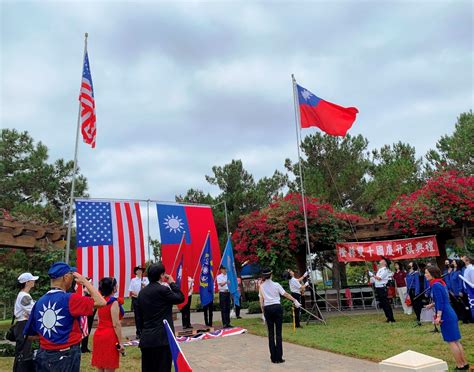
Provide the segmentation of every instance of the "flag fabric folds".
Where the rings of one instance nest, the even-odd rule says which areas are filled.
[[[80,124],[83,141],[87,144],[91,145],[92,148],[95,148],[96,142],[96,125],[95,102],[93,86],[88,55],[87,49],[84,56],[82,79],[79,99],[80,103]]]
[[[174,333],[166,319],[163,320],[163,321],[167,336],[172,356],[174,367],[175,372],[192,372],[192,368],[191,368],[182,351],[174,335]]]
[[[190,276],[194,273],[196,265],[199,261],[203,247],[208,231],[210,231],[210,241],[212,256],[218,263],[220,259],[220,251],[218,238],[211,207],[205,206],[157,203],[158,223],[161,237],[162,261],[168,271],[172,269],[174,261],[177,255],[183,232],[186,232],[185,237],[185,244],[181,250],[186,251],[184,262],[188,269]],[[199,289],[199,271],[194,278],[194,290],[196,293]],[[213,274],[216,275],[217,268],[214,268]]]
[[[83,275],[92,279],[93,285],[97,288],[100,279],[104,277],[115,277],[118,283],[119,297],[128,297],[128,287],[133,274],[133,268],[138,265],[145,266],[145,255],[141,214],[138,202],[96,201],[77,200],[75,204],[76,208],[77,230],[77,263],[78,271]]]
[[[214,284],[213,265],[212,252],[210,244],[210,239],[208,238],[205,243],[205,244],[200,260],[201,269],[199,281],[199,285],[200,301],[202,306],[205,306],[212,302],[214,297]]]
[[[230,238],[228,238],[226,246],[223,254],[222,261],[222,266],[226,267],[227,273],[228,285],[229,291],[233,297],[234,303],[235,305],[240,306],[240,297],[238,289],[237,273],[236,271],[233,250]]]
[[[176,280],[176,284],[181,290],[184,295],[185,301],[180,304],[176,306],[181,310],[188,302],[188,293],[189,289],[188,284],[188,272],[184,257],[185,247],[182,247],[181,252],[181,258],[177,267],[175,276]]]
[[[298,103],[300,114],[300,120],[301,128],[306,128],[315,126],[319,128],[327,134],[335,136],[345,136],[347,132],[351,127],[356,119],[356,116],[359,111],[354,107],[350,107],[346,108],[324,100],[318,97],[300,85],[296,84],[298,99]]]

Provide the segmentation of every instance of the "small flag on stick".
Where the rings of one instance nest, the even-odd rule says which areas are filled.
[[[166,331],[171,352],[173,360],[175,372],[193,372],[181,349],[167,320],[163,320]]]

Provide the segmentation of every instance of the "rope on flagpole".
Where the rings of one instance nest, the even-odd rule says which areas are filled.
[[[70,248],[72,225],[72,219],[74,198],[74,194],[76,177],[77,168],[78,146],[80,129],[81,107],[81,103],[79,99],[79,105],[77,121],[76,138],[75,144],[74,161],[72,177],[70,198],[69,207],[68,221],[67,238],[66,237],[67,242],[65,256],[65,262],[69,264],[70,254]],[[82,62],[84,63],[85,56],[87,52],[87,43],[88,33],[85,33],[84,48],[83,57]],[[82,73],[81,76],[81,82],[80,86],[82,86]]]

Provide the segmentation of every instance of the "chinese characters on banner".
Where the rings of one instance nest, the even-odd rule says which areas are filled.
[[[380,260],[383,256],[392,260],[405,259],[439,256],[438,248],[435,235],[422,237],[387,241],[367,242],[350,242],[336,243],[336,248],[339,262],[375,261]]]

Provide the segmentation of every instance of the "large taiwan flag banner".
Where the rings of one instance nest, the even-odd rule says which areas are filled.
[[[160,231],[162,248],[162,261],[168,273],[173,266],[184,231],[186,232],[185,237],[185,243],[182,248],[188,250],[184,255],[185,259],[184,263],[190,276],[196,272],[194,279],[194,292],[199,291],[199,280],[200,270],[195,270],[200,261],[200,255],[203,249],[206,239],[208,231],[210,232],[211,249],[214,262],[220,262],[221,257],[218,238],[211,207],[205,206],[174,204],[161,204],[157,204],[158,222]],[[218,269],[216,265],[213,269],[215,278]]]

